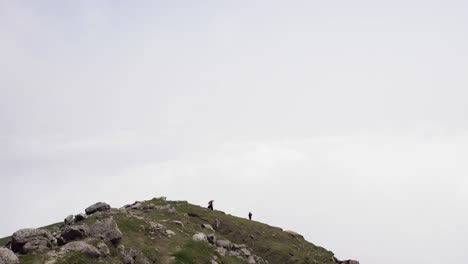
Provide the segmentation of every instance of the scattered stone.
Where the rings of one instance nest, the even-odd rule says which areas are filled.
[[[222,256],[226,256],[227,252],[227,250],[225,248],[221,247],[217,247],[216,250],[216,252],[220,254]]]
[[[197,241],[207,241],[207,236],[203,233],[199,232],[199,233],[194,234],[192,238],[192,240]]]
[[[66,225],[70,225],[73,224],[74,220],[74,216],[72,215],[67,216],[64,220],[64,224]]]
[[[29,229],[22,229],[15,232],[12,236],[11,248],[13,252],[17,253],[19,252],[25,254],[38,250],[43,250],[48,248],[52,248],[53,246],[57,244],[57,240],[52,235],[49,231],[38,229],[33,229],[27,228]]]
[[[216,230],[219,229],[220,223],[221,222],[217,219],[215,219],[213,225],[213,226]]]
[[[75,215],[74,219],[76,221],[74,222],[79,222],[85,220],[87,217],[87,215],[83,213],[82,213]]]
[[[107,204],[102,202],[95,203],[97,204],[92,205],[85,209],[86,214],[89,215],[90,215],[96,212],[105,211],[109,211],[111,209],[110,205]]]
[[[122,238],[122,233],[119,229],[116,222],[114,221],[112,217],[108,217],[99,221],[93,225],[92,224],[90,232],[91,236],[96,237],[102,239],[106,242],[110,242],[115,246],[119,244]]]
[[[14,252],[6,248],[0,248],[0,264],[18,264],[20,263],[18,258],[14,253]]]
[[[99,250],[95,247],[82,241],[75,241],[67,244],[63,247],[62,246],[62,250],[66,253],[72,252],[76,252],[81,253],[89,257],[94,258],[99,258],[101,254]]]

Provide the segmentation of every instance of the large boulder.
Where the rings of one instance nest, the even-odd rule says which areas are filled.
[[[111,209],[110,205],[107,204],[102,202],[95,203],[97,204],[92,205],[85,209],[86,214],[89,215],[90,215],[96,212],[101,211],[109,211]]]
[[[88,236],[90,232],[90,228],[86,225],[82,224],[80,225],[66,226],[60,235],[59,244],[65,244],[71,241],[76,240],[82,239]]]
[[[82,241],[76,241],[68,243],[62,249],[65,253],[76,252],[80,253],[92,258],[99,258],[100,256],[100,251],[95,247]]]
[[[26,254],[36,250],[43,250],[48,248],[52,248],[53,246],[57,244],[57,241],[52,235],[49,231],[38,229],[33,229],[27,228],[29,229],[23,229],[19,230],[12,235],[11,248],[14,253],[18,252]]]
[[[74,220],[74,216],[72,215],[67,216],[64,220],[64,224],[66,225],[70,225],[73,224]]]
[[[0,264],[18,264],[20,263],[18,258],[14,253],[14,252],[6,248],[0,248]]]
[[[112,217],[108,217],[97,222],[93,225],[91,227],[90,232],[91,236],[102,239],[106,242],[110,242],[115,246],[119,244],[122,238],[122,233],[118,227],[117,223],[114,221]]]
[[[192,240],[197,241],[207,241],[207,238],[206,234],[205,234],[201,232],[197,233],[192,236]]]

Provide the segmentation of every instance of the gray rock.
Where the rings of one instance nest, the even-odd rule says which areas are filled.
[[[202,224],[201,227],[212,231],[215,232],[214,228],[209,224]]]
[[[82,239],[88,236],[90,232],[90,230],[88,226],[84,224],[79,224],[81,225],[66,226],[62,232],[60,236],[61,239],[59,241],[61,242],[58,244],[66,243],[70,242],[70,241]]]
[[[151,264],[150,260],[140,252],[138,250],[131,248],[126,248],[122,245],[119,246],[119,251],[122,258],[123,264]]]
[[[184,225],[182,221],[175,220],[173,221],[172,222],[182,227],[183,229]]]
[[[232,243],[230,241],[226,240],[217,240],[216,242],[216,246],[219,247],[220,247],[230,250],[232,247]]]
[[[207,239],[209,243],[215,245],[217,240],[217,239],[215,235],[216,234],[209,234],[208,236],[207,234]]]
[[[221,247],[217,247],[216,249],[216,253],[217,252],[222,256],[226,256],[227,252],[227,250],[225,248]]]
[[[247,260],[248,263],[251,264],[256,264],[257,263],[254,257],[253,256],[249,256]]]
[[[74,220],[74,216],[72,215],[67,216],[64,220],[64,224],[66,225],[70,225],[73,224]]]
[[[177,234],[173,231],[168,229],[168,230],[165,231],[166,234],[170,237],[175,235]]]
[[[251,252],[247,249],[246,248],[242,248],[238,251],[243,255],[246,256],[251,256]]]
[[[26,254],[36,250],[43,250],[49,248],[51,248],[57,244],[57,240],[52,235],[49,231],[38,229],[22,229],[15,232],[12,236],[11,248],[13,252],[17,253],[18,252]]]
[[[192,236],[192,240],[197,241],[205,241],[206,243],[207,239],[207,237],[204,233],[198,232],[200,233],[197,233]]]
[[[87,217],[87,215],[83,213],[82,213],[75,215],[74,219],[76,221],[74,222],[79,222],[85,220]]]
[[[92,205],[85,209],[86,214],[89,215],[90,215],[96,212],[101,211],[109,211],[111,209],[110,205],[107,204],[102,202],[95,203],[97,204]]]
[[[91,226],[91,228],[90,232],[91,236],[102,239],[107,242],[110,242],[115,246],[119,244],[122,238],[122,233],[119,229],[116,222],[114,221],[112,217],[110,217],[101,220]]]
[[[0,264],[18,264],[20,263],[18,258],[14,253],[14,252],[6,248],[0,248]]]
[[[101,242],[100,241],[97,245],[97,247],[101,255],[102,256],[106,256],[110,255],[110,251],[108,247],[105,243]]]
[[[92,258],[99,258],[101,254],[99,250],[95,247],[82,241],[76,241],[66,244],[62,249],[65,253],[72,252],[77,252],[85,255]]]

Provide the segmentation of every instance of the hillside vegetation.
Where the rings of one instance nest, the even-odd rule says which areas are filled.
[[[0,264],[18,263],[15,257],[23,264],[39,264],[122,263],[129,264],[164,263],[187,264],[191,263],[226,264],[246,263],[257,264],[269,263],[274,264],[297,263],[329,264],[336,263],[358,263],[348,261],[344,262],[338,261],[330,251],[306,241],[301,235],[275,227],[226,214],[220,211],[205,208],[190,204],[185,201],[168,201],[162,197],[125,206],[119,209],[115,209],[101,202],[86,209],[88,215],[82,214],[67,217],[64,222],[55,224],[39,229],[26,229],[17,231],[10,237],[1,239],[0,244],[11,250],[0,251]]]

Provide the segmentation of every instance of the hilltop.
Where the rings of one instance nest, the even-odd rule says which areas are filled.
[[[325,264],[342,263],[359,264],[353,260],[342,261],[337,260],[332,252],[308,242],[299,234],[258,222],[233,216],[217,210],[211,210],[182,201],[168,201],[163,197],[138,202],[116,209],[104,203],[98,203],[86,208],[85,213],[67,216],[63,222],[54,224],[38,229],[20,229],[10,237],[0,239],[0,264],[15,264],[19,263],[32,264],[59,264],[104,263],[147,264],[154,263],[171,264],[207,263],[212,264],[268,264],[302,263]]]

